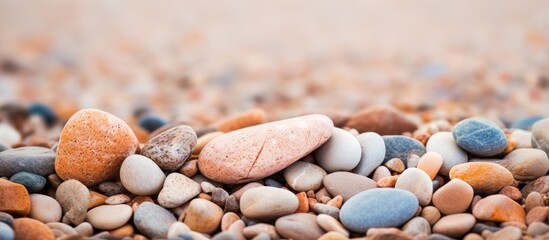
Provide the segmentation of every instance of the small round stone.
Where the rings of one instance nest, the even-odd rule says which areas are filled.
[[[214,232],[220,226],[221,220],[223,216],[223,210],[217,205],[209,201],[202,199],[193,199],[190,203],[187,211],[184,223],[188,226],[191,230],[203,233],[210,234]]]
[[[439,175],[448,176],[451,168],[456,165],[467,162],[468,158],[467,153],[460,148],[457,144],[453,137],[451,132],[437,132],[428,139],[426,146],[426,150],[429,152],[434,152],[438,153],[442,156],[443,162],[441,167],[439,171]]]
[[[240,200],[240,209],[244,216],[254,219],[271,219],[290,214],[295,212],[298,206],[298,199],[292,192],[283,189],[264,186],[266,187],[260,187],[252,188],[244,192]]]
[[[357,166],[361,158],[361,147],[357,139],[349,132],[339,128],[333,128],[332,134],[331,138],[315,151],[315,159],[319,166],[328,172],[343,171],[349,171]]]
[[[428,174],[432,181],[434,179],[442,166],[443,162],[443,158],[442,157],[439,153],[433,152],[427,152],[427,153],[423,155],[420,159],[418,163],[417,168],[422,170]]]
[[[30,194],[31,204],[31,211],[29,217],[40,221],[44,223],[53,222],[59,222],[62,217],[62,209],[59,203],[53,198],[46,195],[38,194]]]
[[[526,231],[529,236],[536,237],[542,235],[543,235],[549,232],[549,225],[543,222],[533,222],[533,223],[529,225],[527,231]]]
[[[430,235],[431,233],[431,226],[430,224],[425,218],[421,217],[416,217],[414,218],[413,218],[405,224],[402,228],[403,232],[407,234],[412,236],[416,236],[421,234]]]
[[[516,147],[517,149],[522,148],[532,148],[532,140],[531,142],[532,136],[532,132],[523,130],[517,129],[511,133],[511,138],[516,141]]]
[[[113,195],[105,199],[104,203],[110,205],[125,204],[131,202],[131,197],[125,194],[116,194],[118,195]]]
[[[502,153],[506,148],[508,143],[504,132],[495,124],[485,119],[479,118],[470,118],[461,121],[454,126],[452,133],[456,142],[461,148],[470,153],[479,156],[487,157],[496,155]]]
[[[10,146],[16,144],[20,142],[22,138],[20,133],[12,126],[9,124],[5,123],[1,122],[3,123],[0,123],[0,142],[2,142]]]
[[[0,152],[0,172],[0,176],[4,176],[9,177],[20,172],[27,172],[37,174],[43,176],[47,176],[54,173],[55,157],[56,157],[55,152],[48,148],[40,147],[19,147],[21,148],[10,149]]]
[[[345,201],[357,194],[366,190],[371,189],[376,187],[376,182],[364,176],[348,172],[336,172],[329,174],[323,179],[323,183],[327,191],[333,196],[341,195]]]
[[[99,206],[90,210],[86,215],[86,219],[94,228],[104,230],[110,230],[118,228],[124,225],[128,222],[132,215],[132,209],[129,205],[123,204],[117,205],[107,205]]]
[[[276,230],[283,238],[288,239],[297,239],[312,240],[320,238],[324,233],[322,229],[318,224],[316,220],[316,216],[312,214],[304,213],[295,213],[290,215],[282,217],[275,221],[275,226]]]
[[[323,229],[328,232],[333,231],[337,232],[345,236],[345,237],[349,237],[349,233],[341,223],[335,218],[329,215],[325,214],[319,214],[317,217],[317,222],[319,226]]]
[[[549,207],[543,207],[539,206],[532,209],[528,212],[527,211],[526,220],[526,224],[529,225],[534,222],[544,222],[548,219],[549,213]]]
[[[408,191],[414,194],[417,198],[421,206],[427,206],[431,201],[433,190],[433,185],[429,176],[423,171],[417,168],[408,168],[399,176],[395,186],[396,189],[400,189]]]
[[[472,212],[475,217],[480,220],[488,221],[501,222],[516,221],[523,224],[525,223],[525,212],[521,205],[512,200],[506,196],[498,194],[492,195],[482,199],[475,204]]]
[[[521,181],[529,181],[534,180],[540,177],[545,175],[549,170],[549,159],[546,153],[538,149],[517,149],[513,151],[506,155],[504,159],[496,162],[501,165],[508,169],[513,175],[514,179]]]
[[[442,213],[446,215],[461,213],[465,212],[471,204],[474,195],[474,191],[472,187],[464,181],[458,178],[453,179],[443,186],[436,191],[433,195],[432,201],[434,206]]]
[[[456,214],[445,216],[438,221],[433,227],[433,232],[445,235],[451,237],[456,238],[460,238],[472,229],[476,222],[475,218],[472,214],[464,213],[459,213],[461,214]]]
[[[323,179],[327,174],[325,170],[318,166],[314,164],[306,162],[301,161],[297,161],[285,169],[284,168],[283,174],[286,181],[290,186],[293,190],[306,192],[312,190],[317,190],[322,187],[322,183]]]
[[[28,192],[24,186],[20,184],[16,183],[0,178],[0,212],[4,212],[18,216],[25,216],[29,214],[31,206],[30,198]]]
[[[450,179],[458,178],[468,183],[474,190],[478,194],[491,194],[496,193],[504,187],[512,184],[514,179],[512,173],[502,166],[495,163],[485,162],[470,162],[459,164],[453,167],[450,172]]]
[[[201,188],[199,184],[193,180],[181,174],[177,173],[171,173],[165,179],[163,187],[158,196],[158,201],[161,206],[168,208],[173,208],[181,205],[185,203],[190,200],[201,192]]]
[[[141,151],[141,154],[151,159],[164,171],[174,171],[180,168],[188,158],[189,158],[197,143],[197,137],[195,132],[190,126],[181,125],[169,129],[161,133],[148,141],[143,147]]]
[[[435,224],[436,222],[440,220],[441,216],[441,215],[440,211],[436,208],[432,206],[427,206],[422,209],[421,216],[427,220],[431,226]]]
[[[409,137],[397,135],[390,135],[386,136],[383,136],[384,144],[385,142],[386,152],[384,160],[384,163],[394,158],[397,158],[402,160],[405,166],[407,165],[407,160],[410,155],[414,154],[420,156],[424,155],[426,150],[423,144],[417,140]]]
[[[18,239],[35,239],[40,235],[40,239],[47,240],[54,240],[55,238],[54,234],[50,228],[46,225],[40,221],[29,218],[19,218],[14,220],[13,229],[17,240]]]
[[[64,182],[58,187],[56,193],[55,198],[59,203],[63,210],[64,215],[62,219],[63,223],[78,225],[84,221],[86,213],[88,208],[90,197],[89,191],[87,187],[77,180],[72,179]]]
[[[177,221],[175,217],[167,210],[156,204],[148,202],[143,202],[139,206],[135,212],[133,220],[135,225],[140,232],[151,238],[157,237],[162,238],[166,238],[170,225]]]
[[[134,194],[139,195],[153,195],[159,193],[162,188],[164,181],[166,177],[160,168],[149,158],[139,155],[129,155],[124,161],[120,169],[120,179],[125,189]]]
[[[385,144],[382,137],[378,134],[373,132],[367,132],[359,135],[356,138],[359,143],[361,147],[361,156],[360,160],[358,164],[352,171],[357,174],[365,176],[369,176],[377,167],[381,165],[384,159],[385,155]]]
[[[525,208],[526,212],[528,212],[532,209],[539,206],[545,206],[545,204],[543,198],[539,192],[537,192],[533,191],[535,192],[530,192],[527,196],[525,200]]]
[[[0,222],[0,239],[5,240],[11,240],[15,239],[15,234],[12,228],[8,225],[2,222]]]
[[[20,172],[10,177],[10,181],[21,184],[27,189],[29,193],[34,193],[38,192],[43,189],[46,184],[46,179],[42,176],[35,174],[27,172]]]

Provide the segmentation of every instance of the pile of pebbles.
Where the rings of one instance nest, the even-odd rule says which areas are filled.
[[[199,129],[149,116],[132,122],[126,122],[109,113],[94,109],[82,109],[65,122],[46,106],[38,104],[28,108],[19,118],[9,111],[2,111],[0,129],[0,239],[347,239],[353,238],[386,239],[549,239],[549,189],[549,119],[537,116],[520,119],[508,126],[496,120],[476,117],[461,119],[455,122],[442,119],[419,121],[391,107],[374,107],[346,116],[312,114],[270,122],[265,111],[254,109],[231,116]]]

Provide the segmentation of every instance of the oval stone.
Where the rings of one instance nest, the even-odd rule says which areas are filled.
[[[345,201],[357,194],[366,190],[371,189],[376,187],[376,182],[369,178],[364,176],[348,172],[336,172],[329,174],[323,179],[323,183],[327,191],[333,196],[341,195]]]
[[[29,194],[25,187],[23,185],[19,184],[0,178],[0,212],[4,212],[18,216],[27,216],[30,212],[31,204]]]
[[[500,161],[494,161],[497,163],[508,169],[513,175],[514,179],[521,181],[529,181],[534,180],[540,177],[545,175],[549,170],[549,159],[546,153],[541,150],[537,149],[528,149],[517,149],[513,151],[506,155],[504,159]]]
[[[291,192],[287,190],[279,188],[264,186],[260,187],[252,188],[243,193],[240,199],[240,209],[243,215],[249,218],[256,219],[271,219],[290,214],[295,212],[298,206],[299,202],[296,196]]]
[[[492,194],[497,192],[504,187],[513,184],[513,176],[509,170],[495,163],[487,162],[469,162],[454,166],[450,172],[450,179],[458,178],[468,183],[474,190],[476,194]]]
[[[427,142],[426,147],[426,151],[431,152],[435,152],[441,155],[443,160],[442,166],[439,171],[439,175],[448,176],[451,168],[456,165],[467,162],[468,158],[467,153],[460,148],[455,141],[453,137],[451,132],[438,132],[431,136]]]
[[[161,169],[149,158],[139,155],[130,155],[124,161],[120,169],[120,179],[124,188],[125,188],[132,193],[138,195],[153,195],[159,193],[163,186],[165,176]]]
[[[0,222],[0,239],[4,240],[11,240],[15,239],[15,234],[13,230],[10,226],[3,222]]]
[[[361,157],[359,163],[353,170],[354,173],[365,176],[369,176],[376,168],[382,164],[386,153],[385,143],[383,139],[379,134],[372,132],[368,132],[360,134],[356,137],[361,147]]]
[[[210,234],[214,232],[220,226],[221,220],[223,216],[223,210],[217,205],[212,202],[202,199],[198,198],[192,200],[189,205],[185,218],[184,222],[191,230],[203,233]]]
[[[482,199],[475,204],[472,212],[475,217],[480,220],[488,221],[501,222],[516,221],[520,223],[525,224],[525,212],[521,205],[504,195],[496,194],[497,195],[492,195]]]
[[[365,233],[371,228],[379,228],[398,227],[413,217],[417,210],[419,204],[417,198],[411,193],[405,190],[384,188],[385,189],[373,189],[362,192],[354,196],[344,203],[340,212],[340,219],[344,226],[353,231],[361,233]]]
[[[17,239],[37,239],[38,235],[42,240],[54,240],[55,236],[52,230],[45,224],[37,220],[29,218],[19,218],[14,220],[13,227],[14,232]]]
[[[317,222],[315,214],[301,213],[296,213],[290,215],[279,218],[275,223],[276,232],[286,239],[295,239],[312,240],[320,238],[324,233],[324,232]]]
[[[121,204],[117,205],[105,205],[99,206],[90,210],[86,215],[86,219],[94,228],[104,230],[110,230],[118,228],[122,226],[128,222],[132,215],[132,209],[129,205],[125,204]]]
[[[436,176],[440,169],[443,163],[443,159],[441,155],[435,152],[428,152],[422,156],[421,157],[419,161],[418,160],[417,168],[422,170],[429,175],[432,181]]]
[[[329,139],[332,133],[333,123],[327,116],[314,114],[305,116],[268,123],[237,130],[220,136],[209,142],[199,154],[198,167],[202,174],[210,179],[227,184],[250,182],[273,174],[283,169],[316,149]]]
[[[19,172],[28,172],[43,176],[47,176],[54,173],[55,157],[55,152],[48,148],[40,147],[19,147],[21,148],[10,149],[0,152],[0,172],[0,176],[10,177]]]
[[[189,178],[184,175],[177,173],[171,173],[165,179],[163,187],[158,196],[158,203],[162,206],[168,208],[173,208],[181,205],[185,203],[190,200],[201,192],[200,184]]]
[[[314,152],[316,163],[328,172],[343,171],[347,171],[351,170],[357,166],[361,157],[361,146],[355,137],[349,132],[339,128],[333,128],[332,137]]]
[[[456,142],[461,148],[470,153],[479,156],[485,156],[483,157],[493,156],[502,153],[506,148],[508,143],[504,132],[495,124],[485,119],[479,118],[470,118],[461,121],[454,126],[452,133]]]
[[[64,180],[70,179],[74,179],[78,180],[87,186],[92,186],[105,181],[118,177],[120,167],[125,158],[131,154],[135,153],[139,146],[137,138],[131,129],[125,122],[111,114],[95,109],[85,109],[77,112],[67,122],[61,134],[57,151],[57,156],[55,162],[55,170],[58,176]]]
[[[164,171],[174,171],[180,168],[188,158],[189,158],[197,143],[197,137],[195,132],[190,126],[181,125],[169,129],[161,133],[148,141],[143,147],[141,151],[141,154],[151,159]]]
[[[433,232],[445,235],[451,237],[456,238],[460,238],[472,229],[476,222],[475,218],[472,214],[466,213],[461,213],[459,214],[455,214],[442,217],[433,227]]]
[[[35,174],[27,172],[20,172],[10,177],[10,181],[21,184],[27,189],[29,193],[33,193],[38,192],[43,189],[46,184],[46,179],[42,176]]]
[[[314,164],[308,162],[298,161],[283,170],[283,174],[286,181],[291,188],[296,191],[301,192],[306,192],[312,190],[317,190],[322,187],[323,178],[327,175],[326,171],[320,167]]]
[[[375,107],[362,110],[351,116],[346,125],[346,127],[356,129],[359,133],[368,132],[375,132],[381,135],[394,135],[406,132],[413,132],[418,128],[417,124],[407,118],[406,115],[398,110],[390,107]]]
[[[545,118],[545,119],[539,121],[534,124],[532,128],[532,146],[534,147],[542,150],[549,155],[549,118]]]
[[[383,136],[384,144],[385,142],[386,152],[385,157],[383,163],[395,158],[401,159],[405,166],[407,166],[407,160],[410,155],[414,154],[420,156],[425,154],[426,150],[423,144],[417,140],[409,137],[403,136],[397,135],[399,136],[395,136],[389,135],[391,136]]]
[[[451,180],[436,191],[433,195],[432,201],[434,206],[442,213],[446,215],[461,213],[465,212],[471,204],[474,195],[474,191],[472,187],[464,181],[458,178],[456,178]]]
[[[135,212],[133,221],[138,230],[143,234],[150,238],[166,238],[170,227],[173,223],[177,221],[175,217],[167,210],[156,204],[148,202],[143,202],[139,206]]]
[[[53,198],[46,195],[38,194],[30,194],[31,206],[31,211],[29,217],[40,221],[44,223],[53,222],[59,222],[62,217],[62,209],[59,203]]]
[[[423,171],[417,168],[408,168],[399,176],[395,186],[396,189],[400,189],[408,191],[414,194],[417,198],[421,206],[426,206],[431,202],[431,198],[433,193],[433,185],[430,177]]]

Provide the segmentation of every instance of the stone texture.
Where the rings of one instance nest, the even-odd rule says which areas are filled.
[[[104,230],[112,230],[123,226],[129,221],[132,216],[132,209],[129,205],[125,204],[120,204],[118,205],[105,205],[97,207],[88,211],[86,215],[86,219],[94,228]]]
[[[295,212],[298,206],[298,199],[292,192],[283,189],[265,186],[263,187],[252,188],[244,192],[240,200],[240,209],[244,216],[254,219],[271,219],[290,214]]]
[[[402,231],[406,234],[413,236],[422,235],[430,235],[431,233],[431,226],[430,224],[425,218],[421,217],[417,217],[413,218],[409,221],[402,227]]]
[[[197,138],[196,134],[192,128],[184,125],[180,125],[169,129],[161,133],[148,141],[143,147],[141,151],[141,154],[151,159],[164,171],[174,171],[180,168],[188,158],[189,158],[197,143]]]
[[[434,206],[442,213],[446,215],[461,213],[465,212],[471,204],[474,195],[474,191],[472,187],[464,181],[458,178],[453,179],[436,191],[433,195],[432,201]]]
[[[306,162],[301,161],[297,161],[282,171],[286,181],[291,188],[296,191],[304,191],[317,190],[323,186],[322,180],[327,174],[325,170],[318,166],[314,164]]]
[[[139,155],[129,155],[123,162],[120,169],[120,180],[125,189],[134,194],[139,195],[151,195],[159,193],[163,186],[164,181],[166,177],[160,168],[149,158]]]
[[[0,172],[0,176],[10,177],[19,172],[29,172],[43,176],[47,176],[54,173],[55,159],[55,152],[48,148],[40,147],[19,147],[21,148],[10,149],[0,152]]]
[[[349,171],[357,166],[361,158],[361,147],[357,139],[352,134],[345,130],[338,128],[333,128],[332,135],[328,141],[327,141],[314,152],[315,159],[319,166],[328,172],[343,171]]]
[[[388,135],[383,137],[386,149],[386,155],[385,153],[384,163],[394,158],[397,158],[402,160],[405,166],[407,165],[407,158],[413,154],[420,156],[424,155],[426,150],[423,144],[415,139],[409,137],[397,135]]]
[[[134,214],[133,220],[135,225],[140,232],[150,238],[166,238],[169,228],[173,223],[177,221],[175,217],[167,210],[156,204],[148,202],[142,202],[137,209]]]
[[[487,221],[501,222],[516,221],[523,224],[525,223],[525,212],[521,205],[520,205],[506,196],[497,194],[496,195],[492,195],[480,200],[474,205],[472,213],[477,219]]]
[[[316,220],[316,216],[312,214],[302,213],[296,213],[286,216],[282,217],[275,221],[275,226],[276,230],[283,238],[288,239],[302,239],[306,240],[310,239],[312,240],[320,238],[324,233],[321,227],[317,224]]]
[[[529,181],[534,180],[544,175],[548,172],[549,168],[549,159],[546,153],[538,149],[516,149],[505,156],[504,160],[496,161],[494,162],[503,166],[509,170],[513,175],[514,179],[521,181]]]
[[[334,196],[341,195],[345,201],[347,200],[356,194],[369,189],[376,187],[376,182],[364,176],[348,172],[336,172],[329,174],[323,179],[323,183],[326,189],[330,194]]]
[[[451,168],[456,165],[467,162],[468,158],[467,153],[458,146],[451,132],[437,132],[429,138],[427,142],[426,147],[427,152],[435,152],[440,154],[443,159],[443,163],[439,171],[439,175],[448,176]]]
[[[62,208],[64,215],[61,221],[64,223],[77,225],[83,222],[88,208],[90,197],[89,191],[87,187],[77,180],[72,179],[64,182],[59,186],[56,192],[55,198],[59,203]]]
[[[190,200],[201,192],[201,186],[193,180],[181,174],[177,173],[171,173],[165,179],[163,187],[158,196],[158,203],[162,206],[166,208],[173,208],[183,204]]]
[[[495,163],[485,162],[469,162],[467,163],[459,164],[453,167],[450,172],[450,179],[458,178],[468,183],[474,190],[478,194],[488,194],[497,193],[500,189],[513,183],[513,175],[505,168]]]
[[[223,215],[223,211],[220,207],[213,203],[209,201],[202,199],[195,199],[190,202],[184,222],[191,230],[203,233],[210,234],[219,228]]]
[[[359,133],[368,132],[375,132],[381,135],[397,135],[406,132],[413,132],[418,128],[417,124],[406,117],[402,112],[390,107],[376,107],[374,108],[364,109],[351,116],[345,127],[357,129]]]
[[[488,120],[481,118],[470,118],[461,121],[454,126],[452,133],[457,144],[466,151],[475,155],[486,157],[493,156],[501,153],[506,149],[508,142],[504,132],[496,125]]]
[[[19,184],[0,178],[0,212],[4,212],[18,216],[25,216],[29,214],[31,209],[31,203],[29,193],[23,185]]]

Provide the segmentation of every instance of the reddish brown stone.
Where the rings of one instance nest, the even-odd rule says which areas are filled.
[[[355,129],[361,133],[366,132],[375,132],[381,135],[398,135],[407,132],[413,132],[418,128],[417,124],[409,119],[401,112],[393,108],[387,107],[377,107],[363,110],[350,117],[346,125],[346,127]]]
[[[16,215],[21,216],[25,216],[29,214],[31,206],[30,198],[29,194],[27,190],[23,185],[12,182],[4,179],[0,179],[0,212],[5,212]]]

